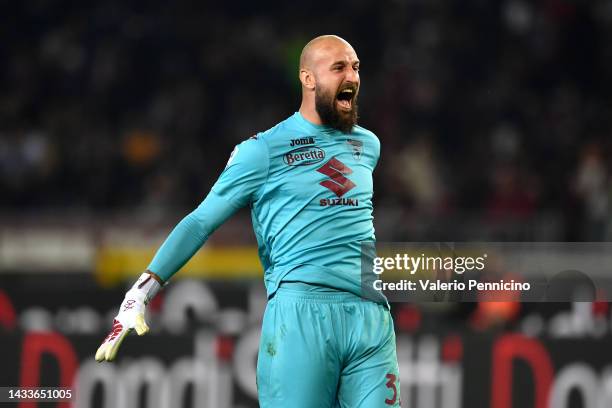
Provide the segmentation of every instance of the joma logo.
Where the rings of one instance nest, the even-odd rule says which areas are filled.
[[[303,137],[305,138],[293,139],[290,141],[290,145],[291,147],[296,146],[300,146],[305,145],[314,144],[315,142],[313,137]]]

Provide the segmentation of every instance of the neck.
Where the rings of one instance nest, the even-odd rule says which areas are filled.
[[[299,111],[302,116],[308,121],[316,125],[322,125],[322,121],[313,104],[303,100],[302,101]]]

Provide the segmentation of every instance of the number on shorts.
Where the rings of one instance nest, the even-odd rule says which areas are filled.
[[[392,389],[393,393],[392,397],[389,399],[385,399],[385,403],[388,405],[394,405],[396,401],[397,397],[396,376],[390,373],[385,376],[388,380],[386,384],[386,387]]]

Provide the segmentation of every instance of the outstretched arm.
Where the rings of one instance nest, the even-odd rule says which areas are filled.
[[[195,253],[218,227],[240,208],[254,200],[267,178],[268,168],[268,151],[264,141],[255,139],[247,140],[236,147],[225,169],[205,199],[195,210],[180,221],[161,246],[147,269],[127,293],[114,320],[112,329],[96,352],[96,361],[112,361],[126,335],[134,329],[139,336],[149,331],[144,316],[146,305],[164,285]]]

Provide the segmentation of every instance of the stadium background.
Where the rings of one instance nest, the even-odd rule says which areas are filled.
[[[376,132],[382,142],[381,159],[375,175],[375,227],[380,241],[608,241],[611,235],[610,133],[612,129],[612,3],[603,0],[471,1],[420,0],[311,2],[300,4],[261,2],[192,3],[103,1],[91,4],[49,0],[27,0],[0,4],[0,374],[0,385],[66,385],[78,378],[82,407],[257,407],[254,374],[259,322],[265,301],[248,213],[243,211],[223,226],[151,307],[151,335],[126,341],[116,365],[96,365],[92,358],[123,295],[173,225],[200,202],[216,178],[235,144],[291,114],[300,106],[296,63],[303,44],[316,35],[336,32],[354,45],[361,60],[360,123]],[[607,303],[541,304],[394,304],[404,406],[419,408],[543,407],[550,391],[552,407],[612,407],[612,323]]]

